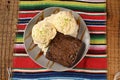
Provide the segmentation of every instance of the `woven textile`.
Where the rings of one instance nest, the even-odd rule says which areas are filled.
[[[105,38],[106,32],[106,10],[105,12],[106,6],[106,2],[103,0],[80,0],[76,1],[20,1],[19,8],[20,6],[19,12],[19,16],[17,28],[16,39],[14,47],[14,51],[13,68],[12,70],[13,74],[12,79],[15,80],[106,80],[107,66],[107,61],[106,56],[107,58],[106,51],[106,36]],[[25,50],[24,48],[23,39],[24,30],[28,22],[38,13],[44,9],[48,7],[54,7],[52,6],[63,7],[74,10],[76,12],[81,16],[87,25],[88,28],[90,33],[90,39],[91,37],[90,43],[90,47],[88,52],[86,56],[74,69],[70,71],[60,72],[54,72],[42,67],[34,62],[28,55]]]

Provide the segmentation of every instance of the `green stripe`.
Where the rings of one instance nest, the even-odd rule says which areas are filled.
[[[15,42],[23,42],[23,34],[16,34],[16,38]]]
[[[90,34],[91,39],[102,39],[106,37],[105,34]]]
[[[15,41],[15,43],[23,43],[24,42],[22,38],[17,38]]]
[[[91,44],[106,44],[106,39],[105,35],[91,35],[90,45]],[[22,42],[23,44],[23,35],[21,34],[16,34],[16,41],[17,43]]]
[[[16,36],[18,38],[23,38],[23,33],[17,33]]]
[[[90,43],[93,44],[106,44],[106,36],[104,35],[95,35],[94,34],[90,35],[91,38]]]
[[[20,5],[18,6],[20,6],[20,10],[34,10],[38,9],[39,10],[49,7],[56,7],[54,6],[69,8],[70,9],[82,11],[93,12],[105,12],[105,8],[106,6],[105,5],[107,4],[103,3],[99,3],[95,4],[97,3],[93,3],[79,2],[74,2],[68,1],[70,2],[66,1],[20,1]]]
[[[90,40],[90,44],[106,44],[106,40]],[[24,42],[22,38],[17,38],[15,41],[16,44],[20,44],[18,43],[23,44],[23,42]]]
[[[106,40],[105,39],[103,40],[90,40],[90,44],[106,44]]]

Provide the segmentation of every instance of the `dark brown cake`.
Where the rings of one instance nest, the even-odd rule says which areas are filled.
[[[62,65],[67,67],[71,67],[75,64],[77,59],[79,55],[78,54],[82,45],[82,41],[80,41],[80,40],[70,36],[66,35],[63,34],[58,32],[56,36],[51,42],[49,46],[49,48],[46,55],[46,58],[50,60],[58,63]]]

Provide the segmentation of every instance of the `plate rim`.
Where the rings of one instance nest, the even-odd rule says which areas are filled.
[[[70,9],[62,7],[49,7],[44,9],[38,13],[32,18],[31,19],[26,26],[25,31],[24,29],[23,40],[24,42],[23,43],[25,47],[25,50],[29,57],[37,64],[45,68],[50,70],[59,72],[63,71],[72,70],[77,64],[81,62],[82,59],[83,61],[83,59],[87,53],[90,46],[90,34],[86,24],[82,17],[77,13],[74,11]],[[29,53],[26,48],[25,39],[25,37],[26,31],[31,22],[37,17],[44,11],[48,9],[50,9],[51,8],[57,8],[66,9],[71,11],[77,14],[78,15],[79,15],[81,21],[82,19],[82,23],[85,25],[86,31],[87,31],[89,35],[88,40],[88,49],[86,50],[84,50],[83,54],[79,61],[73,66],[69,68],[67,66],[65,69],[61,70],[54,70],[51,68],[46,67],[37,62]],[[85,31],[85,33],[86,33],[86,32]],[[84,35],[85,35],[85,34],[84,33]],[[86,52],[85,53],[85,51],[86,51]],[[46,57],[46,59],[47,59],[47,58]]]

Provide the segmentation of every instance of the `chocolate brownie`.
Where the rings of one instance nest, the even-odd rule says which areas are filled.
[[[77,54],[79,53],[82,46],[82,41],[78,39],[68,35],[64,35],[64,34],[58,32],[54,39],[51,41],[46,55],[46,58],[50,60],[58,63],[62,65],[67,67],[71,67],[75,64],[78,59],[79,56],[80,58],[81,54]]]

